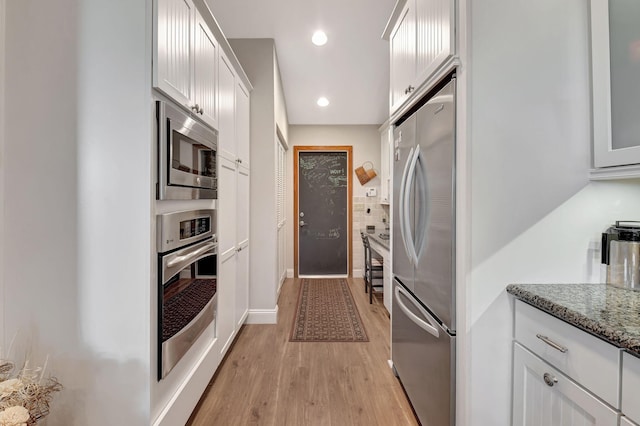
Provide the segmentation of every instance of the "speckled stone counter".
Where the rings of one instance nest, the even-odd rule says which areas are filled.
[[[625,349],[635,356],[640,357],[640,292],[604,284],[510,284],[506,290],[517,298],[566,322],[590,333],[618,347]]]

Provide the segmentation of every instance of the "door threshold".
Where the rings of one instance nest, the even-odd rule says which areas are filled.
[[[339,274],[337,275],[298,275],[299,278],[312,278],[310,279],[319,278],[346,278],[350,277],[346,274]]]

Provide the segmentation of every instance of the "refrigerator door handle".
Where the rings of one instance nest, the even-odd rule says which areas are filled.
[[[399,307],[405,314],[410,319],[418,326],[430,334],[437,338],[439,337],[439,330],[438,325],[429,313],[425,311],[422,307],[415,303],[412,298],[406,291],[396,284],[395,291],[395,297]],[[404,296],[417,308],[428,321],[428,323],[413,313],[409,309],[403,302],[400,297],[400,293]]]
[[[407,194],[411,188],[415,179],[415,172],[418,159],[420,155],[420,146],[417,145],[410,163],[406,182],[405,195],[403,201],[403,207],[402,211],[403,221],[403,230],[406,234],[408,254],[412,264],[417,266],[418,258],[412,233],[410,226],[410,199]]]
[[[405,219],[404,210],[406,195],[406,187],[409,168],[414,152],[413,146],[410,150],[408,157],[406,161],[402,176],[400,188],[399,207],[400,232],[405,250],[409,259],[411,264],[413,264],[413,259],[410,252],[405,229]]]
[[[418,206],[419,210],[418,219],[416,226],[416,239],[414,244],[416,256],[416,267],[426,244],[426,238],[427,234],[426,229],[430,212],[429,198],[428,193],[428,174],[426,168],[426,162],[421,151],[418,153],[417,160],[416,175],[419,186],[417,190],[419,198]]]

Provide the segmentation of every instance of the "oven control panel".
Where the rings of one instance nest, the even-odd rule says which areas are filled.
[[[157,215],[157,249],[159,253],[164,253],[210,237],[215,237],[216,210],[191,210]]]

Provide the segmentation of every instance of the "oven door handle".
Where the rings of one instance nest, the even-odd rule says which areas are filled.
[[[199,257],[206,253],[208,256],[209,252],[214,253],[217,246],[216,242],[207,242],[206,244],[196,250],[184,255],[178,255],[167,261],[166,268],[172,268],[178,265],[187,265],[199,259]]]

